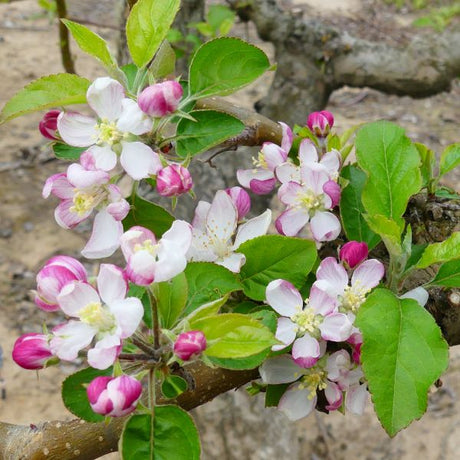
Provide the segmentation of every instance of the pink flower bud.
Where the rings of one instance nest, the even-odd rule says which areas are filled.
[[[179,334],[174,345],[174,352],[181,360],[186,361],[190,360],[193,357],[197,356],[206,349],[206,339],[204,334],[200,331],[190,331]]]
[[[322,138],[327,137],[334,123],[334,119],[332,114],[327,111],[320,111],[309,114],[307,121],[307,125],[310,130],[318,137]]]
[[[331,209],[338,205],[340,201],[341,195],[341,189],[337,182],[333,181],[334,180],[330,180],[323,184],[323,190],[331,199],[332,200]]]
[[[339,254],[340,260],[346,263],[350,268],[354,268],[368,257],[368,245],[364,242],[350,241],[341,247]]]
[[[36,277],[37,285],[37,292],[35,298],[35,302],[38,307],[46,311],[55,311],[59,309],[57,298],[64,286],[74,281],[87,281],[87,274],[83,265],[77,260],[71,257],[65,256],[57,256],[48,260],[43,268],[39,272]]]
[[[176,111],[180,100],[183,94],[183,90],[180,84],[177,81],[169,80],[162,83],[158,83],[147,87],[138,95],[138,104],[141,110],[150,116],[158,118],[168,115]]]
[[[60,110],[51,110],[47,112],[39,123],[39,130],[42,135],[46,138],[52,140],[58,140],[58,137],[56,136],[57,126],[57,119],[60,113]]]
[[[168,197],[181,195],[189,191],[193,185],[193,181],[188,169],[179,164],[173,163],[160,170],[157,175],[157,191],[162,196]]]
[[[227,188],[225,191],[231,198],[237,210],[238,214],[238,222],[250,211],[251,202],[249,194],[242,188],[237,186],[231,188]]]
[[[49,358],[53,356],[48,343],[48,339],[46,335],[37,333],[29,333],[24,335],[23,335],[17,339],[13,347],[12,356],[13,360],[20,366],[25,369],[35,370],[36,369],[42,369]]]
[[[118,377],[101,376],[96,378],[87,386],[87,393],[90,404],[93,411],[104,416],[117,417],[124,416],[134,411],[142,393],[142,386],[140,382],[134,378],[127,375],[122,375]]]

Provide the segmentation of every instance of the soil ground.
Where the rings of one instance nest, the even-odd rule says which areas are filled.
[[[59,321],[57,316],[45,314],[34,306],[30,292],[34,287],[35,274],[45,260],[57,253],[78,256],[86,237],[84,232],[69,232],[58,227],[53,218],[54,200],[42,200],[41,193],[43,182],[50,175],[64,170],[66,165],[54,160],[36,127],[41,115],[35,114],[16,119],[0,128],[0,341],[4,356],[0,373],[6,393],[6,399],[0,399],[0,419],[7,422],[25,424],[47,419],[68,419],[72,417],[63,406],[58,395],[62,379],[77,368],[67,363],[36,374],[19,369],[11,360],[11,352],[14,341],[21,333],[39,331],[42,323],[52,326]],[[443,380],[444,386],[430,396],[428,414],[391,440],[383,432],[370,406],[363,417],[318,414],[298,423],[298,435],[302,446],[300,459],[418,459],[454,460],[460,456],[460,416],[458,396],[460,392],[460,352],[455,346],[451,351],[451,365]],[[367,88],[357,89],[344,88],[332,96],[328,109],[334,113],[339,133],[356,123],[384,118],[401,124],[413,140],[426,143],[439,154],[446,145],[458,141],[460,122],[460,85],[456,82],[451,91],[423,100],[385,95]],[[30,81],[41,76],[62,71],[57,46],[57,28],[33,0],[0,3],[0,106]],[[286,0],[286,8],[302,8],[306,14],[323,16],[355,33],[368,34],[375,39],[383,38],[397,42],[414,32],[407,28],[415,14],[406,11],[397,13],[390,6],[376,6],[376,1],[356,0],[322,2],[321,11],[316,0],[293,2]],[[108,1],[73,0],[70,4],[70,17],[100,23],[105,27],[93,27],[104,37],[114,44],[116,19]],[[90,79],[103,75],[103,70],[96,62],[78,52],[73,45],[78,72]],[[248,106],[263,95],[270,80],[269,76],[251,87],[238,100]],[[458,189],[458,173],[445,178],[446,184]],[[249,38],[271,52],[270,45],[262,44],[251,30]]]

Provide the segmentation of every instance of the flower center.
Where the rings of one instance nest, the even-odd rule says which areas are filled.
[[[308,389],[309,391],[308,399],[310,400],[314,398],[318,390],[324,390],[327,386],[327,380],[325,371],[319,369],[311,368],[309,373],[302,377],[299,389]]]
[[[344,292],[341,298],[341,308],[345,311],[349,311],[356,312],[359,308],[365,301],[368,290],[362,287],[360,282],[356,281],[353,286],[346,286]]]
[[[104,308],[100,302],[92,302],[87,305],[81,309],[78,313],[81,321],[91,326],[97,328],[101,332],[107,332],[113,329],[116,325],[115,317],[113,315],[107,308]]]
[[[303,191],[304,192],[299,193],[297,203],[299,207],[303,207],[310,211],[315,211],[319,210],[323,208],[323,203],[321,195],[316,195],[312,190],[308,189]]]
[[[76,213],[81,216],[85,214],[93,209],[100,203],[105,199],[107,194],[105,190],[97,189],[75,189],[73,199],[73,206],[70,207],[69,211]]]
[[[320,315],[315,315],[315,314],[312,308],[306,307],[305,309],[300,311],[292,316],[291,319],[297,326],[297,333],[300,335],[304,335],[306,332],[313,336],[318,330],[318,328],[321,323],[321,319]]]
[[[145,240],[144,242],[140,243],[136,243],[134,246],[134,252],[137,252],[142,250],[147,252],[155,258],[157,254],[159,249],[159,244],[155,244],[152,240]]]
[[[268,165],[263,152],[261,151],[259,151],[257,158],[253,157],[252,160],[253,165],[257,168],[268,169]]]
[[[116,143],[120,141],[123,137],[123,133],[119,131],[116,125],[116,122],[110,122],[106,120],[102,120],[96,127],[99,132],[96,144],[107,144],[111,146]]]

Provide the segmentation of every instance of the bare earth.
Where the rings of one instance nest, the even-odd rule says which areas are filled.
[[[15,120],[0,128],[0,341],[4,354],[4,363],[0,373],[6,389],[6,399],[0,401],[0,419],[7,422],[27,424],[49,419],[69,419],[73,416],[67,412],[59,398],[60,384],[63,378],[77,369],[72,365],[62,365],[36,374],[18,368],[12,361],[11,352],[14,341],[22,333],[39,331],[45,321],[50,327],[58,322],[57,317],[38,310],[31,301],[30,290],[34,288],[34,275],[46,259],[58,252],[76,256],[84,244],[86,234],[64,231],[54,222],[53,213],[56,202],[42,199],[41,188],[47,176],[66,169],[66,164],[54,160],[36,127],[41,115],[30,115]],[[428,412],[424,418],[390,440],[380,426],[370,406],[363,417],[318,414],[298,423],[298,436],[301,441],[301,459],[327,458],[388,459],[416,460],[425,459],[453,460],[460,457],[460,413],[457,395],[460,391],[460,353],[455,346],[451,351],[451,365],[443,380],[444,386],[430,396]],[[335,114],[339,132],[359,122],[385,118],[401,124],[413,140],[426,143],[439,154],[447,144],[459,141],[459,122],[460,86],[457,82],[451,92],[422,100],[389,96],[367,89],[344,89],[333,95],[328,109]],[[57,46],[57,30],[33,0],[25,0],[8,4],[0,3],[0,106],[30,81],[43,75],[62,72]],[[346,25],[349,20],[352,32],[365,30],[371,16],[370,1],[348,0],[321,3],[339,7],[340,24]],[[114,18],[107,14],[110,1],[79,0],[72,3],[71,16],[89,19],[92,11],[97,13],[90,19],[105,24],[115,24]],[[408,14],[391,17],[391,11],[384,8],[381,21],[375,25],[374,33],[386,34],[395,23],[406,26],[412,17]],[[79,74],[92,79],[103,74],[103,70],[95,61],[75,51]],[[270,79],[268,75],[245,92],[245,102],[248,107],[263,94]],[[307,14],[319,14],[314,8],[319,2],[308,0],[294,4],[286,0],[286,8],[305,7]],[[113,43],[115,33],[112,28],[94,28]],[[458,173],[446,178],[447,184],[458,189]],[[270,52],[270,45],[260,43],[251,31],[250,38]],[[117,453],[105,458],[118,458]],[[324,9],[321,14],[332,14]]]

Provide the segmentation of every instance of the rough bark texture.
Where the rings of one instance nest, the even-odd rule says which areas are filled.
[[[258,107],[264,115],[276,120],[282,120],[290,124],[303,123],[308,112],[324,108],[332,91],[346,85],[354,87],[370,87],[387,93],[417,97],[424,97],[448,90],[452,80],[460,75],[460,28],[448,30],[441,34],[415,38],[406,46],[397,47],[384,43],[378,43],[350,36],[346,31],[340,31],[315,19],[304,19],[282,10],[275,0],[253,0],[242,9],[235,5],[242,17],[253,21],[261,38],[275,45],[275,59],[278,65],[274,80],[268,94]]]

